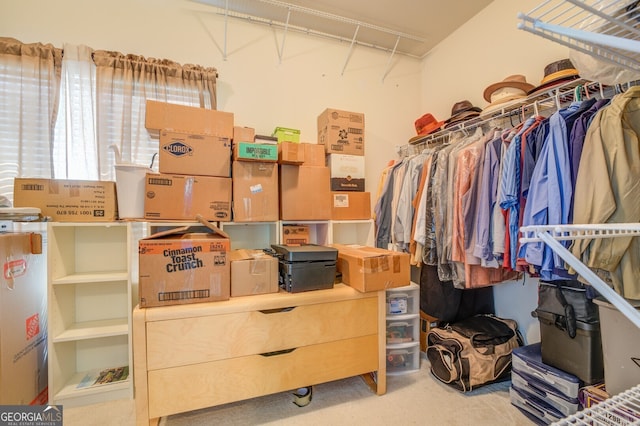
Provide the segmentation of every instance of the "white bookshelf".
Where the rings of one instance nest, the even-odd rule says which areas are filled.
[[[51,222],[48,226],[48,299],[49,403],[70,406],[86,405],[107,400],[133,397],[131,335],[132,292],[130,279],[132,242],[130,225],[124,222],[111,222],[73,223]],[[89,373],[104,369],[129,366],[129,375],[126,380],[108,384],[85,387],[78,386],[84,377]]]

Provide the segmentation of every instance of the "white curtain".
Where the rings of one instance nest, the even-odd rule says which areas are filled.
[[[62,65],[62,74],[60,104],[59,112],[56,123],[53,150],[54,178],[65,179],[100,180],[98,162],[98,149],[95,126],[95,66],[92,59],[92,49],[86,46],[80,46],[65,44]]]
[[[0,38],[0,194],[13,202],[13,178],[18,177],[31,177],[50,178],[54,177],[51,150],[53,145],[54,129],[58,105],[62,55],[62,50],[40,43],[24,44],[14,38]]]

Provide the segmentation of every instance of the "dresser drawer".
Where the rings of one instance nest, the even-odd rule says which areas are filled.
[[[267,356],[255,355],[234,358],[153,371],[148,371],[149,416],[153,418],[212,406],[317,384],[378,370],[378,336],[375,331],[371,335],[301,347],[289,352]]]
[[[363,298],[336,302],[305,305],[283,310],[238,312],[225,314],[151,322],[147,323],[147,369],[151,370],[237,357],[294,348],[377,333],[377,298]]]

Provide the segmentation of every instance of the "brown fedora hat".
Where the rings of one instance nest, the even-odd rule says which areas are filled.
[[[451,126],[455,123],[466,120],[473,117],[477,117],[480,113],[482,109],[473,105],[470,101],[466,100],[462,100],[454,104],[451,111],[452,116],[445,121],[445,127]]]
[[[529,91],[529,94],[533,94],[538,92],[575,79],[579,78],[579,71],[575,68],[570,59],[561,59],[545,66],[544,71],[544,76],[540,83],[540,85]]]

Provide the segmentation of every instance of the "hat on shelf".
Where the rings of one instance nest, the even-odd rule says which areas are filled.
[[[462,100],[454,104],[451,111],[451,117],[445,120],[445,128],[450,127],[463,121],[479,116],[482,109],[473,105],[470,101],[466,100]]]
[[[523,99],[527,97],[527,93],[534,88],[533,84],[528,83],[524,75],[517,74],[509,76],[500,82],[492,84],[484,90],[484,98],[491,103],[483,109],[482,114],[483,115],[493,112],[505,106],[512,101]]]
[[[561,59],[545,66],[544,71],[544,76],[539,85],[527,93],[531,94],[535,94],[572,80],[579,78],[579,71],[575,68],[570,59]]]
[[[426,113],[415,121],[415,129],[418,136],[427,135],[436,131],[440,129],[443,125],[445,121],[438,121],[431,113]]]

